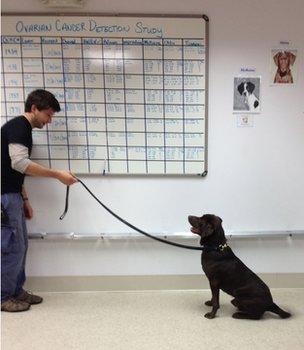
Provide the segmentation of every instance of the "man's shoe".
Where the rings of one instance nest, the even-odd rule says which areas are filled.
[[[26,311],[30,308],[30,304],[26,302],[19,301],[15,299],[10,299],[2,303],[1,304],[1,311],[12,312],[19,312]]]
[[[31,305],[34,304],[38,304],[42,302],[43,300],[43,298],[39,296],[29,293],[25,291],[22,291],[15,299],[18,301],[25,302]]]

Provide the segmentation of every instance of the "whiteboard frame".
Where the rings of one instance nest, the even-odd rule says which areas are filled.
[[[116,241],[123,240],[140,240],[149,241],[151,238],[132,232],[134,233],[129,232],[124,234],[118,233],[108,233],[90,234],[74,232],[66,233],[41,232],[39,233],[29,233],[28,235],[29,239],[45,239],[50,240],[54,239],[59,240],[67,240],[65,239],[74,240],[112,240]],[[290,239],[304,236],[304,230],[287,230],[285,231],[246,231],[248,232],[240,231],[228,231],[225,235],[227,239],[258,239],[262,238],[269,239],[274,239],[281,238]],[[158,233],[153,235],[158,238],[169,239],[173,238],[179,240],[198,241],[198,237],[190,233],[183,233],[172,233],[164,234]]]
[[[205,114],[204,119],[205,127],[204,131],[205,135],[204,150],[204,165],[202,169],[202,173],[194,174],[176,174],[172,173],[166,174],[134,173],[118,173],[104,172],[103,174],[74,172],[76,176],[112,176],[125,177],[134,176],[143,177],[147,176],[152,177],[191,177],[195,176],[206,177],[208,173],[208,136],[209,132],[208,128],[209,112],[209,17],[204,14],[199,15],[193,14],[158,14],[128,13],[89,13],[91,12],[83,13],[73,12],[69,13],[61,12],[37,12],[33,13],[11,12],[3,12],[0,17],[12,17],[16,16],[25,17],[49,17],[53,16],[62,17],[121,17],[156,18],[177,18],[200,19],[205,22],[205,38],[204,36],[205,44]]]

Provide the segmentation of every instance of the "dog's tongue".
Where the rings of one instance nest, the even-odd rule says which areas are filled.
[[[191,232],[195,234],[199,234],[199,230],[197,228],[193,227],[191,227]]]

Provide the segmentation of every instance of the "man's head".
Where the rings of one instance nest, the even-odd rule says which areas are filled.
[[[40,89],[34,91],[29,94],[25,103],[25,112],[29,115],[31,124],[33,128],[43,128],[44,125],[51,122],[52,117],[55,112],[60,112],[60,106],[58,101],[53,94],[45,90]]]

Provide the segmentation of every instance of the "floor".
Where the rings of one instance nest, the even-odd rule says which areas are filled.
[[[105,350],[173,350],[203,349],[272,350],[304,350],[304,289],[273,289],[272,293],[275,301],[279,306],[293,314],[291,318],[282,320],[272,313],[265,313],[264,318],[258,321],[238,320],[230,318],[235,309],[230,303],[231,297],[223,293],[221,295],[221,306],[215,319],[209,320],[202,316],[210,309],[202,303],[210,298],[210,291],[164,291],[118,292],[41,293],[45,300],[42,304],[32,306],[29,311],[15,314],[1,312],[2,350],[96,350],[100,349]]]

